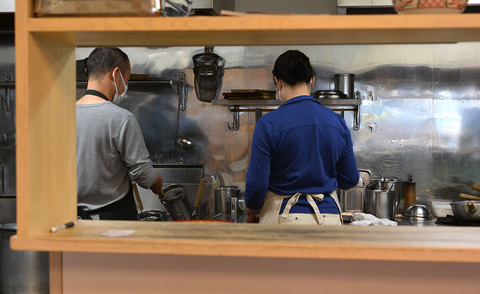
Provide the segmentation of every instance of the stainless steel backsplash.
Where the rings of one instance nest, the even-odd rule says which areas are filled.
[[[373,177],[406,179],[410,173],[417,184],[417,195],[419,202],[428,204],[432,200],[451,200],[457,197],[458,192],[471,192],[467,185],[480,182],[480,43],[442,44],[370,45],[281,46],[215,47],[213,51],[227,60],[219,100],[223,92],[232,89],[275,89],[271,73],[272,66],[278,55],[288,49],[300,49],[310,57],[317,74],[314,90],[329,88],[333,74],[343,72],[355,74],[355,90],[360,92],[362,102],[360,131],[351,130],[358,167],[371,170]],[[193,86],[192,56],[204,51],[204,47],[179,47],[157,48],[131,47],[124,48],[131,60],[133,74],[152,74],[164,79],[177,80],[179,72],[184,72],[189,85],[186,110],[178,112],[179,98],[174,87],[163,85],[131,86],[122,106],[134,112],[140,124],[154,164],[203,164],[206,171],[216,176],[221,184],[243,186],[248,165],[251,139],[255,125],[255,112],[240,112],[240,130],[232,132],[227,130],[226,125],[232,121],[232,114],[227,107],[198,101]],[[177,118],[179,113],[178,135],[192,140],[195,146],[188,150],[178,148],[174,142]],[[77,48],[77,59],[85,58],[93,48]],[[346,111],[345,118],[348,126],[352,127],[353,114]],[[78,96],[83,95],[83,88],[79,87]]]

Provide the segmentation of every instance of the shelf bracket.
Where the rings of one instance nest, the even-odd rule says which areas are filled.
[[[238,106],[229,106],[229,109],[232,113],[233,117],[233,121],[228,123],[227,126],[228,131],[237,131],[240,129],[240,125],[239,112],[241,112],[240,107]]]
[[[360,128],[360,111],[361,99],[320,99],[319,101],[323,106],[327,107],[336,112],[340,112],[341,116],[344,117],[345,111],[352,111],[354,115],[353,122],[353,130],[358,131]],[[355,97],[358,97],[357,92]]]

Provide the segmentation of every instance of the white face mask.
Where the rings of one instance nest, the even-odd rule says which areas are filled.
[[[277,85],[276,94],[276,98],[283,101],[281,97],[281,92],[279,83],[276,79]]]
[[[113,76],[116,93],[113,99],[112,103],[116,104],[117,106],[125,97],[128,89],[128,85],[125,84],[121,71],[119,71],[122,80],[123,86],[124,84],[124,89],[123,93],[119,95],[117,86],[115,82],[115,77],[113,72],[112,75]]]

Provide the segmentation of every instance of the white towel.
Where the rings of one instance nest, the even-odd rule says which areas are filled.
[[[388,219],[380,219],[371,214],[361,213],[358,212],[354,214],[354,221],[350,223],[351,225],[368,226],[397,226],[398,222],[392,221]]]

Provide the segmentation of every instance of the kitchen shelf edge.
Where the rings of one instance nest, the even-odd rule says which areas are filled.
[[[174,17],[63,17],[29,18],[27,22],[27,32],[32,33],[70,33],[75,35],[76,42],[80,46],[108,45],[125,46],[151,46],[160,45],[181,46],[209,44],[214,45],[236,45],[343,44],[414,43],[444,43],[480,41],[480,18],[476,14],[440,15],[287,15],[224,17],[208,17],[202,16],[182,18]]]
[[[339,259],[453,262],[467,262],[480,263],[480,228],[424,227],[359,227],[355,226],[327,227],[306,226],[289,228],[282,226],[270,226],[246,224],[220,224],[120,222],[105,222],[81,222],[72,229],[67,229],[54,234],[25,238],[15,237],[11,239],[12,248],[19,250],[57,251],[74,252],[127,253],[240,257],[238,256],[259,257]],[[134,235],[125,237],[101,237],[102,232],[122,229],[136,230]],[[299,233],[303,237],[298,239]]]

